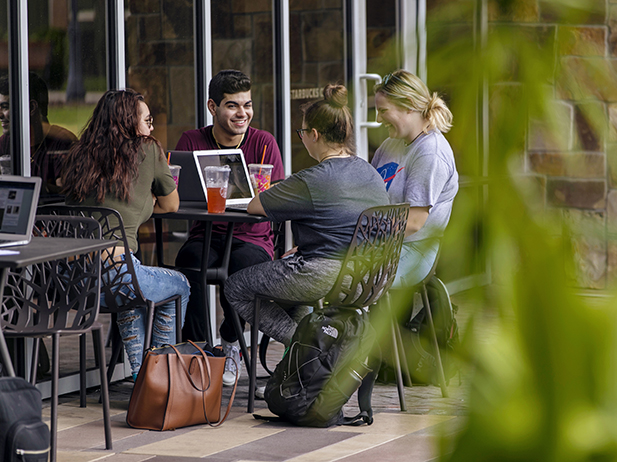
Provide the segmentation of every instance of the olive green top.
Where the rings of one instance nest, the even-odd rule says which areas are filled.
[[[166,196],[170,194],[176,189],[176,185],[170,172],[166,161],[159,148],[154,142],[145,141],[139,153],[140,164],[138,170],[138,176],[133,184],[129,200],[120,200],[109,192],[102,203],[98,203],[93,195],[87,198],[79,205],[96,206],[103,206],[117,210],[122,217],[130,250],[136,252],[138,247],[137,242],[138,227],[151,217],[153,210],[153,196]],[[68,198],[67,203],[71,204]],[[73,205],[78,204],[73,201]]]

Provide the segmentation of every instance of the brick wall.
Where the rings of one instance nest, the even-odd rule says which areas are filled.
[[[617,82],[614,78],[617,52],[617,0],[589,0],[586,5],[590,8],[590,13],[564,17],[561,9],[559,23],[553,7],[545,2],[532,0],[520,0],[513,2],[489,2],[489,28],[511,24],[528,33],[536,33],[541,46],[550,46],[554,48],[556,80],[549,83],[552,98],[551,107],[557,126],[548,127],[546,121],[530,120],[526,139],[524,168],[526,172],[539,177],[544,185],[544,200],[547,207],[561,209],[565,221],[573,225],[573,243],[577,258],[576,281],[582,287],[600,289],[608,288],[617,282],[617,132],[614,127],[617,120]],[[610,120],[609,128],[596,122]],[[589,81],[600,82],[590,88]]]

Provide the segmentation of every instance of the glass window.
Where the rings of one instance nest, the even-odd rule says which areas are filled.
[[[154,119],[154,128],[153,136],[159,140],[165,150],[174,149],[183,131],[195,128],[195,100],[193,42],[193,2],[146,2],[138,0],[127,0],[126,4],[128,8],[126,24],[127,56],[127,86],[143,94]]]
[[[292,2],[290,6],[290,38],[291,96],[291,108],[292,130],[302,128],[302,116],[301,105],[322,98],[322,91],[325,84],[338,82],[345,83],[345,67],[344,18],[342,2],[327,2],[328,7],[323,7],[320,2]],[[296,172],[316,163],[308,154],[299,138],[293,132],[292,141],[292,171]]]
[[[90,117],[94,105],[105,88],[105,31],[104,0],[84,0],[77,2],[38,0],[29,0],[28,5],[28,44],[29,64],[31,175],[43,177],[42,200],[57,199],[60,191],[58,180],[61,173],[62,159]],[[5,76],[8,69],[7,41],[8,33],[6,24],[1,24],[0,70]],[[8,123],[2,123],[5,133],[0,141],[0,156],[9,154]],[[6,103],[10,103],[10,94],[0,96]],[[6,0],[0,5],[6,12]]]
[[[224,69],[237,69],[248,75],[252,81],[251,97],[253,102],[254,114],[251,124],[252,127],[274,133],[274,92],[273,60],[272,1],[239,0],[232,2],[212,2],[212,69],[213,75]]]

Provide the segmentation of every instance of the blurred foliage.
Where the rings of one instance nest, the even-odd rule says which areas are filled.
[[[604,102],[617,81],[613,67],[603,59],[572,66],[561,66],[557,29],[562,24],[604,24],[605,2],[569,1],[478,0],[474,1],[441,1],[430,9],[428,30],[429,88],[443,90],[454,115],[455,128],[447,136],[455,149],[459,170],[471,176],[487,176],[487,200],[455,203],[469,219],[451,223],[450,233],[465,235],[481,224],[481,250],[491,257],[493,283],[488,291],[477,291],[477,307],[469,326],[478,325],[487,306],[497,318],[492,332],[464,331],[462,358],[469,365],[471,384],[468,421],[458,434],[441,439],[442,460],[479,462],[484,461],[617,461],[616,306],[612,297],[583,297],[574,289],[575,253],[571,235],[590,231],[570,228],[577,220],[565,220],[562,210],[545,207],[542,180],[524,172],[526,142],[530,121],[541,121],[547,134],[558,140],[564,138],[554,106],[556,100]],[[606,112],[592,106],[582,111],[587,127],[604,134],[608,125]],[[513,23],[530,12],[535,19],[524,27]],[[483,41],[481,14],[483,6],[489,19]],[[484,152],[483,134],[487,136],[490,156]],[[487,105],[477,104],[486,98]]]
[[[457,93],[450,103],[458,129],[452,133],[452,144],[462,147],[478,146],[478,100],[484,88],[488,97],[488,132],[490,159],[488,171],[489,197],[480,209],[465,211],[470,216],[479,216],[483,225],[484,245],[491,257],[494,279],[489,301],[478,296],[478,306],[489,306],[498,313],[495,332],[482,342],[468,332],[465,338],[464,358],[472,368],[469,417],[464,429],[454,439],[444,438],[442,445],[443,460],[462,461],[617,461],[617,389],[615,382],[615,304],[611,298],[590,300],[576,294],[573,286],[574,260],[570,237],[575,230],[568,230],[560,212],[544,208],[541,182],[523,175],[523,156],[529,120],[542,120],[557,139],[562,136],[553,103],[562,93],[582,98],[601,98],[606,85],[615,85],[615,74],[601,60],[589,67],[560,68],[554,34],[501,22],[488,25],[485,43],[464,34],[459,39],[428,37],[442,42],[430,55],[431,85],[445,86]],[[542,1],[540,7],[551,14],[551,25],[582,23],[597,14],[587,2]],[[479,2],[446,2],[447,9],[432,11],[431,19],[446,25],[457,17],[478,17]],[[456,159],[464,171],[481,173],[482,153],[476,155],[468,150]],[[588,124],[601,134],[607,125],[605,112],[589,110],[584,115]],[[499,9],[494,15],[512,11],[525,2],[501,0],[488,5]]]

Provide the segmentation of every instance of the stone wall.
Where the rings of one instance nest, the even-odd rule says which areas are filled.
[[[542,46],[553,46],[558,78],[550,84],[553,97],[552,110],[558,127],[547,127],[544,121],[530,120],[526,145],[524,167],[527,173],[540,177],[544,186],[545,206],[562,210],[565,221],[573,225],[574,232],[573,241],[578,263],[576,283],[585,288],[604,289],[614,285],[617,280],[617,133],[614,126],[617,121],[617,81],[606,81],[592,88],[585,84],[598,69],[614,76],[617,53],[617,0],[588,0],[591,14],[571,16],[578,18],[570,23],[561,20],[557,23],[555,13],[546,2],[531,0],[512,1],[509,8],[499,8],[499,2],[489,2],[489,21],[493,24],[511,23],[545,38]],[[611,121],[610,130],[589,121],[606,120],[608,115]]]

